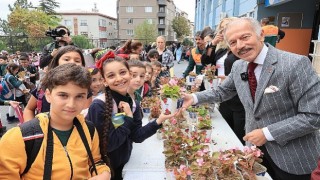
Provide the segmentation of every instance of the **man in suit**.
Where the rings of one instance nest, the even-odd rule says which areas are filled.
[[[270,45],[264,45],[264,35],[259,22],[251,18],[240,18],[229,23],[224,32],[224,37],[234,55],[240,58],[233,66],[231,72],[221,85],[215,90],[209,90],[192,94],[184,94],[184,102],[182,110],[193,104],[211,102],[222,102],[230,99],[237,94],[245,108],[246,114],[246,134],[243,139],[249,144],[259,145],[264,153],[264,163],[273,179],[280,180],[290,180],[288,179],[301,180],[310,179],[310,174],[316,167],[317,163],[317,159],[320,153],[319,135],[320,119],[320,83],[319,78],[312,67],[310,62],[307,57],[283,51],[276,49]]]

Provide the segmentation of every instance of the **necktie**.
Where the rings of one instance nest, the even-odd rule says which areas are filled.
[[[251,94],[251,95],[254,103],[255,98],[255,94],[257,86],[257,82],[256,77],[254,71],[254,70],[257,66],[258,64],[251,62],[248,65],[248,78],[249,86]]]

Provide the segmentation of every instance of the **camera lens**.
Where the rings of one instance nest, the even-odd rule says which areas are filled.
[[[63,36],[68,33],[66,31],[65,29],[57,29],[57,33],[59,36]]]

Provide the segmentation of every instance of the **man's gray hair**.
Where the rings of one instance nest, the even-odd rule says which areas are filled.
[[[227,24],[225,28],[223,33],[224,37],[224,40],[225,38],[226,42],[228,42],[226,37],[225,34],[229,27],[236,25],[244,21],[248,22],[251,27],[255,32],[258,37],[260,37],[261,36],[262,28],[259,22],[255,19],[251,17],[242,17],[237,19],[236,19]]]

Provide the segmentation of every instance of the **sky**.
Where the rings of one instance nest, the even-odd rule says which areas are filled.
[[[57,0],[55,1],[60,3],[60,8],[55,10],[58,11],[62,11],[80,9],[82,10],[91,11],[94,6],[94,3],[97,3],[97,7],[100,13],[116,18],[116,4],[117,0],[75,0],[77,1],[71,0]],[[182,10],[188,13],[188,16],[191,22],[194,22],[195,6],[195,0],[174,0],[175,5],[181,10]],[[0,0],[0,18],[3,19],[7,19],[7,15],[8,15],[10,11],[9,12],[8,4],[14,5],[12,4],[16,1],[14,0]],[[32,2],[34,6],[38,5],[38,0],[29,0],[29,2]]]

